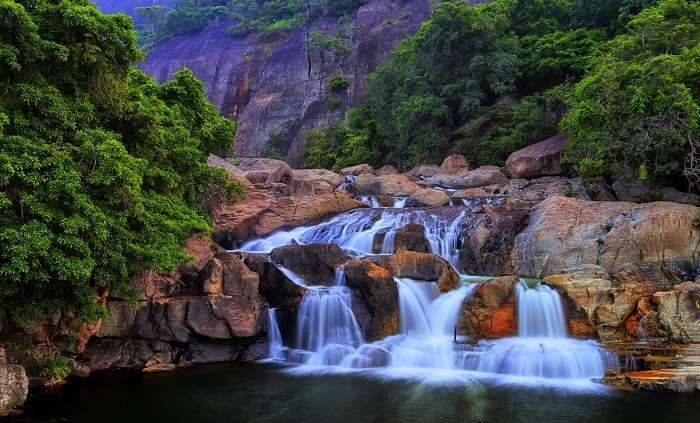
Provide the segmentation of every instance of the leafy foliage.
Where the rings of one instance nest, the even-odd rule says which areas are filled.
[[[627,24],[624,32],[604,45],[592,71],[576,86],[571,110],[562,123],[562,127],[571,139],[566,151],[566,160],[584,175],[601,175],[616,171],[623,165],[639,170],[640,177],[677,177],[684,174],[692,182],[699,183],[700,171],[700,84],[700,6],[697,2],[681,0],[663,0],[656,6],[644,10]]]
[[[50,357],[40,357],[36,359],[39,370],[39,375],[46,381],[53,383],[63,381],[71,372],[71,367],[69,358],[58,353]]]
[[[0,18],[8,27],[0,33],[0,239],[0,302],[12,311],[15,320],[21,320],[46,303],[76,311],[80,318],[93,319],[104,314],[95,297],[109,288],[132,292],[129,278],[147,268],[159,271],[170,270],[183,260],[182,245],[191,233],[210,230],[204,202],[213,195],[229,200],[242,193],[240,186],[229,183],[225,174],[206,165],[207,153],[229,151],[235,124],[219,115],[203,94],[202,85],[188,69],[178,72],[173,80],[161,85],[130,65],[140,58],[130,20],[123,15],[103,15],[88,0],[39,1],[1,1]]]

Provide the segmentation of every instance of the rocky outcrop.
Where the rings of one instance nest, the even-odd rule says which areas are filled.
[[[367,207],[364,203],[355,200],[341,190],[331,193],[312,196],[294,196],[274,198],[246,200],[240,201],[231,206],[224,207],[215,214],[214,237],[219,244],[228,246],[252,236],[262,236],[281,228],[295,226],[329,217],[359,207]]]
[[[428,187],[440,187],[458,189],[477,188],[492,185],[504,185],[509,183],[508,178],[501,172],[499,168],[491,166],[483,166],[471,171],[465,169],[453,174],[446,174],[440,173],[426,179],[421,183]]]
[[[375,170],[374,174],[377,176],[393,175],[397,175],[400,174],[400,173],[397,168],[391,165],[385,165]]]
[[[448,204],[450,197],[443,191],[438,190],[430,188],[425,188],[414,192],[409,198],[412,203],[417,206],[425,206],[429,207],[442,206]]]
[[[371,175],[375,175],[374,169],[371,165],[364,163],[366,164],[361,164],[355,165],[341,169],[340,174],[343,176],[348,176]]]
[[[213,24],[199,32],[178,36],[157,45],[140,67],[160,81],[171,78],[177,70],[187,66],[203,81],[206,95],[222,113],[235,119],[238,124],[235,143],[238,157],[257,157],[273,146],[294,165],[300,164],[302,157],[302,139],[308,130],[327,126],[334,121],[342,120],[347,109],[364,98],[365,78],[370,71],[385,60],[399,41],[412,34],[430,14],[434,3],[427,0],[412,0],[397,2],[390,0],[370,0],[355,12],[348,23],[332,18],[319,19],[307,25],[279,34],[272,39],[258,37],[255,33],[243,38],[232,38],[229,33],[230,21]],[[309,45],[309,36],[315,32],[321,32],[327,37],[340,37],[353,51],[349,54],[339,54]],[[349,80],[350,86],[341,93],[332,92],[327,81],[334,75],[342,75]],[[340,101],[341,107],[331,106],[331,96]],[[349,36],[338,35],[342,26]]]
[[[545,176],[560,175],[562,171],[560,160],[561,154],[566,142],[566,138],[562,135],[557,135],[546,140],[534,144],[514,152],[510,154],[506,162],[506,168],[514,177],[528,179],[537,178]]]
[[[436,281],[441,292],[447,292],[455,288],[459,280],[459,276],[448,262],[442,258],[436,255],[428,253],[423,253],[401,250],[390,256],[381,256],[378,260],[379,265],[389,271],[394,277],[405,278],[410,278],[428,281]]]
[[[364,332],[365,339],[371,341],[395,334],[399,329],[398,306],[398,288],[391,275],[387,270],[366,259],[349,261],[345,267],[346,285],[354,290],[353,311]]]
[[[340,247],[334,244],[313,244],[309,245],[292,245],[276,248],[272,250],[271,255],[272,261],[288,269],[302,277],[306,282],[312,285],[331,285],[335,282],[336,271],[342,264],[349,260],[349,257],[344,253]]]
[[[566,269],[583,264],[597,264],[611,272],[621,270],[625,264],[644,262],[674,270],[682,274],[691,273],[697,268],[700,251],[700,231],[691,223],[700,213],[700,208],[673,203],[661,202],[638,205],[633,203],[589,201],[564,197],[552,197],[543,201],[531,211],[527,228],[516,237],[513,253],[513,261],[518,273],[525,276],[540,277],[561,273]]]
[[[479,285],[469,299],[465,301],[459,321],[457,330],[459,334],[474,337],[478,339],[486,339],[513,336],[517,335],[517,323],[515,307],[515,288],[519,278],[515,276],[503,276]]]
[[[27,398],[29,382],[25,370],[21,365],[11,364],[7,362],[4,348],[0,345],[0,417],[11,412],[11,409],[22,405]]]
[[[418,165],[405,174],[405,175],[410,177],[416,180],[422,180],[420,179],[431,177],[435,175],[439,172],[439,168],[437,165],[429,164],[427,165]]]
[[[459,262],[459,270],[471,275],[489,275],[496,276],[514,273],[514,268],[510,253],[513,247],[516,236],[520,233],[527,224],[528,216],[527,208],[518,206],[498,205],[487,205],[474,213],[470,214],[460,230],[462,235],[461,240]]]
[[[469,170],[469,163],[463,155],[450,155],[444,159],[439,168],[439,172],[443,174],[453,174],[461,172],[463,170]]]
[[[383,195],[405,197],[410,196],[422,188],[408,177],[403,175],[394,174],[379,176],[375,176],[367,174],[362,174],[356,178],[354,188],[357,193],[363,195]]]
[[[650,300],[656,308],[658,322],[665,330],[668,338],[677,342],[692,342],[696,343],[700,342],[700,284],[696,283],[687,282],[676,286],[671,290],[655,293]]]

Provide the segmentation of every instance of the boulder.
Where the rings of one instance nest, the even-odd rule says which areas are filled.
[[[284,227],[296,226],[314,221],[318,221],[358,207],[366,207],[366,205],[350,197],[346,192],[337,191],[332,193],[310,196],[295,196],[261,200],[245,200],[236,203],[219,211],[215,217],[214,232],[214,238],[220,245],[232,246],[238,241],[253,236],[262,236]]]
[[[480,339],[487,339],[513,336],[517,335],[517,323],[515,307],[515,288],[519,280],[517,276],[502,276],[481,284],[476,288],[473,294],[464,304],[458,324],[458,333]]]
[[[447,292],[454,289],[457,285],[459,281],[459,275],[446,260],[434,254],[400,250],[390,256],[382,256],[377,259],[380,266],[388,270],[394,277],[405,278],[410,278],[428,281],[436,281],[441,292]]]
[[[345,176],[357,176],[365,174],[374,175],[374,168],[368,164],[360,164],[352,166],[341,169],[340,175]]]
[[[622,280],[614,280],[609,277],[602,267],[594,265],[584,265],[568,270],[566,274],[547,276],[543,282],[560,292],[566,311],[569,330],[572,336],[583,338],[589,338],[596,337],[604,341],[625,340],[634,337],[638,334],[627,332],[625,324],[626,320],[636,309],[641,299],[652,294],[656,289],[652,284],[630,278]]]
[[[272,261],[290,270],[300,276],[310,285],[331,285],[335,282],[336,269],[350,259],[337,244],[311,244],[309,245],[292,245],[280,247],[273,249],[271,253]]]
[[[97,336],[102,337],[124,337],[129,335],[135,322],[137,309],[125,301],[108,301],[107,306],[108,316],[102,320]]]
[[[426,165],[418,165],[405,174],[406,176],[410,177],[415,180],[419,180],[430,177],[436,175],[439,171],[439,166],[432,164]]]
[[[10,409],[21,406],[27,398],[29,381],[24,368],[20,365],[12,364],[8,364],[6,357],[4,348],[0,345],[0,417],[5,414],[9,413]]]
[[[367,195],[384,195],[406,197],[421,189],[416,183],[405,175],[395,174],[376,176],[364,174],[357,177],[355,184],[355,190],[358,194]]]
[[[562,135],[557,135],[548,139],[529,146],[511,153],[506,162],[506,168],[514,177],[519,178],[530,179],[545,176],[560,175],[562,171],[560,160],[561,154],[566,142],[566,138]]]
[[[426,189],[421,189],[413,193],[409,198],[412,203],[418,206],[425,206],[430,207],[439,206],[443,206],[449,203],[449,196],[443,191],[438,190],[430,188],[424,188]]]
[[[669,291],[655,293],[651,299],[653,304],[657,307],[658,313],[658,321],[664,327],[669,338],[677,342],[689,342],[696,343],[700,342],[700,284],[696,283],[686,282],[675,287]]]
[[[466,170],[453,174],[444,174],[440,173],[432,177],[425,179],[422,183],[429,187],[441,187],[460,190],[459,189],[475,188],[493,185],[503,185],[508,184],[509,180],[498,168],[492,167],[481,167],[471,171]]]
[[[463,155],[455,155],[457,154],[448,156],[444,159],[439,168],[439,173],[444,174],[453,174],[458,173],[463,170],[469,168],[469,163]]]
[[[346,285],[354,291],[352,308],[355,315],[364,332],[365,339],[371,342],[397,333],[399,328],[398,305],[398,288],[390,273],[385,269],[366,259],[361,260],[352,260],[346,264],[345,269]]]
[[[324,169],[302,169],[298,170],[293,170],[292,191],[294,195],[304,195],[319,194],[331,192],[336,188],[345,182],[345,178],[334,172]],[[307,183],[313,192],[302,192]]]
[[[298,284],[291,280],[286,276],[272,263],[268,261],[266,257],[260,254],[245,254],[241,257],[245,265],[259,275],[260,279],[260,292],[271,307],[279,308],[279,311],[293,313],[306,292],[306,288]]]
[[[274,159],[262,158],[243,158],[239,160],[236,170],[242,174],[246,179],[255,184],[271,184],[276,183],[289,184],[293,177],[293,172],[289,165],[283,161]]]
[[[391,165],[387,164],[375,170],[375,175],[378,176],[392,175],[396,175],[400,174],[400,173],[397,168]]]
[[[400,250],[428,253],[430,252],[430,245],[425,235],[425,229],[423,225],[417,224],[408,224],[395,230],[393,234],[394,239],[393,251],[389,252],[392,254]],[[382,245],[388,232],[381,232],[376,234],[373,243],[373,250],[376,252],[382,252]]]
[[[496,276],[515,273],[510,251],[511,253],[516,236],[526,227],[528,219],[528,209],[521,206],[497,205],[486,205],[465,217],[459,230],[462,235],[459,247],[459,270],[467,274]]]
[[[660,202],[638,205],[634,203],[590,201],[559,196],[546,199],[530,212],[528,227],[516,237],[512,254],[515,267],[520,275],[540,278],[549,275],[562,273],[566,269],[583,264],[598,264],[611,273],[621,270],[627,264],[646,263],[674,270],[680,273],[694,273],[700,256],[700,231],[691,223],[700,213],[700,208],[676,203]]]
[[[253,189],[253,185],[250,181],[245,178],[245,173],[238,171],[236,167],[228,160],[212,154],[210,154],[207,159],[207,165],[211,167],[215,167],[223,169],[227,172],[230,181],[237,181],[242,184],[246,191]]]

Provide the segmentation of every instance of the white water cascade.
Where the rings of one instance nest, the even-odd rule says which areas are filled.
[[[459,367],[480,372],[501,374],[513,376],[553,379],[573,379],[588,380],[602,377],[607,369],[611,367],[615,361],[615,356],[601,348],[596,342],[567,338],[566,324],[559,294],[550,288],[541,284],[534,288],[528,288],[523,281],[516,288],[518,316],[518,336],[490,341],[482,341],[473,347],[465,347],[461,350]]]
[[[274,360],[280,360],[284,358],[284,354],[283,353],[285,349],[281,333],[278,325],[276,313],[278,309],[274,308],[270,308],[268,311],[268,356]]]

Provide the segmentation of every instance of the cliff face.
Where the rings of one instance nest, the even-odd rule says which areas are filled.
[[[429,17],[432,7],[431,0],[370,0],[353,15],[350,21],[342,24],[335,18],[320,19],[309,25],[272,40],[263,40],[254,34],[242,39],[236,39],[227,34],[231,23],[210,26],[199,33],[175,37],[157,46],[140,67],[161,81],[168,79],[179,69],[186,66],[192,69],[204,82],[207,94],[221,112],[237,120],[236,150],[240,157],[260,157],[273,143],[276,150],[287,157],[292,165],[300,164],[302,156],[302,137],[308,130],[322,127],[342,118],[349,107],[358,103],[363,98],[365,76],[388,56],[399,41],[415,32],[421,22]],[[315,31],[321,31],[329,37],[336,37],[341,30],[346,32],[338,37],[350,48],[346,55],[330,49],[310,47],[308,41]],[[333,93],[327,85],[333,75],[344,75],[351,85],[341,92]]]

